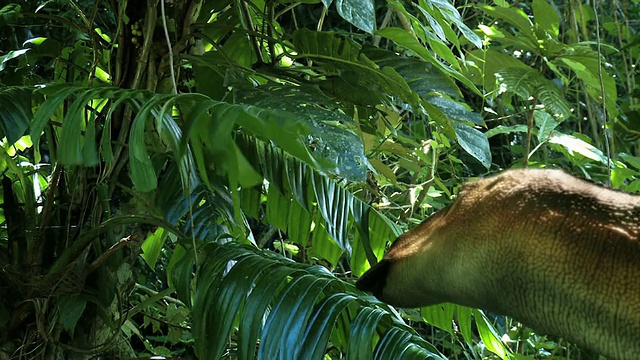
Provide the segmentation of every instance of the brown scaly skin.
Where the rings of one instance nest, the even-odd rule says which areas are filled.
[[[514,317],[542,333],[562,336],[566,340],[593,350],[612,359],[640,359],[640,197],[598,186],[556,170],[510,170],[496,176],[465,185],[456,201],[448,208],[438,212],[414,229],[399,237],[381,262],[365,273],[357,283],[359,289],[372,292],[380,300],[399,307],[416,307],[448,302],[484,309]]]

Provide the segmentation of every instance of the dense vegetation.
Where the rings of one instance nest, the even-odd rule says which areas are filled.
[[[640,47],[640,4],[636,1],[497,1],[451,2],[447,0],[313,0],[35,1],[21,0],[0,8],[0,167],[2,174],[0,248],[0,359],[134,359],[155,355],[207,359],[397,359],[594,358],[591,354],[556,338],[542,336],[505,317],[448,304],[419,309],[393,309],[356,290],[352,283],[381,256],[394,237],[452,201],[459,186],[471,178],[515,167],[558,167],[632,193],[640,189],[640,87],[636,84]]]

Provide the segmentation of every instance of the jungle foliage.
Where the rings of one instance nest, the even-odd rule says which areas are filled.
[[[558,167],[632,193],[640,190],[640,87],[636,84],[640,47],[640,2],[569,1],[327,0],[19,1],[0,7],[0,169],[2,173],[0,248],[0,359],[128,359],[161,356],[189,359],[443,359],[450,358],[483,359],[594,358],[591,354],[556,338],[539,335],[506,317],[448,304],[419,309],[394,309],[355,289],[354,280],[380,258],[393,238],[450,203],[466,180],[514,167]]]

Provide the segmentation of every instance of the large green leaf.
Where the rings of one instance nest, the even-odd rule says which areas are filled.
[[[458,123],[454,125],[459,144],[464,150],[476,159],[484,166],[488,169],[491,167],[492,157],[487,137],[480,131],[470,126]]]
[[[533,0],[532,5],[534,16],[536,26],[543,30],[546,33],[554,39],[558,38],[560,27],[560,19],[557,11],[549,4],[547,0]]]
[[[435,106],[450,120],[465,122],[477,125],[485,126],[484,122],[481,115],[468,109],[468,108],[459,103],[447,98],[438,96],[430,96],[426,101]]]
[[[312,225],[312,215],[310,214],[295,201],[290,201],[288,212],[289,216],[287,220],[287,233],[289,237],[293,242],[301,247],[307,246],[311,231]]]
[[[512,56],[502,52],[490,49],[485,50],[477,50],[467,53],[467,59],[475,64],[475,68],[468,67],[468,75],[476,84],[481,85],[488,92],[490,96],[494,97],[500,94],[497,90],[500,83],[496,81],[496,74],[507,68],[513,68],[530,69],[527,65]]]
[[[434,65],[435,67],[466,85],[471,90],[479,94],[480,92],[474,84],[465,76],[459,71],[454,69],[435,58],[429,49],[424,47],[414,36],[404,29],[389,27],[377,31],[376,33],[381,36],[391,40],[395,42],[399,45],[407,48],[415,52],[418,56]]]
[[[414,93],[404,79],[393,67],[387,66],[381,68],[361,53],[360,45],[347,38],[341,38],[331,32],[316,32],[305,29],[301,29],[294,32],[293,41],[297,53],[295,58],[309,58],[321,64],[326,64],[328,75],[340,75],[346,82],[350,82],[357,88],[373,90],[383,93],[387,99],[391,95],[412,106],[416,112],[420,110],[420,103],[418,95]]]
[[[278,114],[281,118],[281,131],[285,132],[288,126],[285,122],[299,123],[305,133],[297,134],[308,146],[313,157],[323,165],[327,171],[350,180],[361,181],[365,180],[368,164],[361,139],[350,128],[354,127],[353,120],[342,112],[335,102],[327,98],[324,94],[313,87],[301,86],[266,85],[258,87],[234,89],[234,99],[236,103],[248,104]],[[289,134],[288,140],[281,136],[265,137],[256,131],[255,135],[264,139],[274,141],[279,145],[284,148],[286,144],[282,144],[283,141],[295,141],[296,134]]]
[[[313,184],[319,209],[324,219],[327,219],[327,232],[335,239],[342,249],[350,253],[352,247],[347,240],[347,223],[353,202],[353,197],[348,194],[346,190],[339,186],[334,182],[316,172],[313,177]]]
[[[262,333],[262,341],[259,351],[259,358],[266,359],[296,359],[302,344],[300,339],[308,325],[316,304],[329,280],[323,277],[318,277],[311,274],[305,274],[292,280],[283,291],[280,297],[276,302],[265,323]],[[326,342],[322,347],[326,348]],[[320,355],[324,356],[324,350]]]
[[[389,312],[377,307],[354,290],[353,285],[339,280],[323,267],[298,264],[275,254],[231,243],[219,245],[211,243],[202,252],[203,264],[198,271],[198,285],[194,299],[194,338],[199,358],[219,358],[229,338],[237,335],[238,359],[255,359],[257,343],[259,359],[324,359],[329,344],[340,347],[354,355],[353,359],[369,359],[374,345],[383,358],[417,357],[443,359],[434,347],[417,337],[414,331]],[[348,311],[358,311],[356,318],[343,315]],[[337,331],[343,327],[347,332]]]
[[[32,118],[31,101],[31,97],[32,89],[17,87],[7,87],[0,90],[0,127],[7,139],[7,145],[13,145],[26,131]]]
[[[317,306],[317,308],[309,322],[311,324],[300,338],[303,342],[299,347],[296,355],[293,359],[319,359],[323,357],[326,345],[339,317],[347,306],[356,301],[356,297],[352,295],[340,293],[335,293],[323,299]]]
[[[422,318],[428,323],[448,332],[453,334],[454,328],[454,324],[453,322],[455,318],[454,316],[457,305],[449,303],[443,303],[445,304],[440,304],[422,308],[420,311]]]
[[[538,132],[537,137],[539,142],[542,142],[546,140],[550,137],[552,132],[559,124],[557,120],[547,112],[539,110],[534,110],[534,117],[535,123],[538,128]]]
[[[347,352],[347,359],[360,359],[364,360],[373,358],[373,344],[376,333],[370,330],[372,329],[376,329],[383,318],[390,317],[389,313],[378,308],[368,307],[363,307],[352,323]]]
[[[502,341],[495,329],[488,320],[482,311],[478,310],[473,310],[474,316],[480,337],[487,348],[488,349],[497,355],[502,359],[508,358],[508,354],[509,350]]]
[[[268,223],[284,231],[286,231],[288,227],[289,213],[290,203],[292,202],[290,198],[284,197],[277,188],[274,187],[269,189],[266,202],[266,219]]]
[[[417,58],[403,57],[394,52],[370,46],[365,46],[362,51],[366,56],[377,64],[382,68],[387,67],[392,67],[399,74],[403,77],[413,92],[417,93],[423,99],[436,93],[445,94],[454,97],[461,97],[461,92],[451,77],[435,67],[433,64]]]
[[[559,146],[566,151],[569,156],[574,160],[580,160],[574,155],[578,154],[585,157],[585,158],[605,164],[609,161],[602,151],[584,140],[572,135],[556,133],[549,138],[549,143]]]
[[[260,340],[260,336],[263,328],[265,319],[259,314],[265,314],[268,308],[279,293],[282,288],[287,286],[287,277],[295,275],[300,276],[301,272],[293,267],[281,266],[274,262],[274,266],[260,273],[253,284],[254,288],[246,299],[246,304],[241,315],[238,334],[239,354],[239,359],[253,359],[256,351],[256,343]],[[219,324],[223,326],[228,326],[228,324]]]
[[[141,249],[142,251],[141,256],[149,266],[151,269],[155,269],[156,263],[159,256],[161,252],[165,242],[169,234],[164,228],[158,228],[147,237],[142,244]]]
[[[63,84],[45,86],[37,91],[46,96],[46,100],[40,105],[31,124],[31,136],[35,143],[39,142],[40,137],[49,120],[65,100],[73,100],[62,122],[61,139],[59,149],[60,160],[63,164],[93,166],[99,161],[98,153],[102,154],[105,161],[113,162],[110,134],[111,117],[115,114],[114,108],[126,103],[134,107],[138,112],[133,121],[129,137],[129,149],[131,178],[138,191],[151,191],[157,187],[157,176],[149,155],[148,146],[149,132],[146,125],[153,120],[166,145],[177,153],[186,155],[179,160],[184,187],[189,187],[193,181],[192,155],[179,148],[182,137],[182,132],[173,119],[162,107],[171,107],[175,100],[183,100],[178,96],[154,94],[148,91],[126,90],[108,86],[97,86],[91,87]],[[103,149],[97,150],[96,134],[97,120],[100,116],[104,117],[105,130],[100,145]],[[105,101],[111,101],[111,107],[103,106]],[[97,111],[102,111],[99,117]]]
[[[479,8],[487,14],[496,18],[497,21],[503,21],[517,29],[524,38],[532,44],[536,44],[537,42],[537,38],[533,31],[533,24],[526,13],[517,7],[494,7],[486,5],[480,5]],[[535,45],[532,47],[535,48]]]
[[[78,296],[72,296],[63,296],[59,297],[58,302],[58,307],[60,315],[60,319],[63,327],[66,331],[73,333],[77,323],[85,309],[87,304],[86,300]]]
[[[335,0],[335,5],[340,16],[358,28],[370,34],[373,34],[374,28],[374,24],[376,23],[374,7],[374,0]],[[331,1],[323,0],[326,3]]]
[[[312,246],[321,253],[333,254],[335,245],[332,241],[327,244],[320,230],[326,230],[331,237],[340,247],[344,251],[350,251],[352,245],[347,236],[350,226],[354,226],[359,234],[358,241],[369,241],[375,244],[383,244],[399,234],[397,227],[384,216],[331,179],[312,169],[307,165],[292,157],[270,144],[244,136],[239,136],[236,140],[249,160],[254,166],[269,183],[269,189],[274,188],[287,198],[294,199],[303,209],[295,207],[289,203],[295,211],[308,211],[315,214],[316,229],[314,233],[315,240]],[[284,222],[296,218],[292,213],[289,219],[278,214],[271,215],[281,217],[277,222]],[[303,225],[309,220],[304,213],[299,220]],[[360,207],[367,207],[370,214],[366,218],[360,214],[366,213]],[[307,234],[307,229],[298,229],[300,234]],[[350,217],[355,218],[356,224],[349,224]],[[293,239],[296,242],[307,241],[303,238]],[[361,269],[366,265],[358,263],[357,267]],[[323,251],[317,249],[321,247],[326,247]],[[365,251],[359,244],[360,251]],[[287,226],[298,226],[294,223]],[[364,257],[364,252],[359,254]],[[317,206],[317,212],[313,210]],[[365,257],[360,260],[366,261]]]
[[[174,163],[164,171],[157,191],[154,195],[154,206],[167,222],[176,226],[183,226],[183,232],[199,240],[214,239],[229,233],[243,233],[242,219],[234,219],[233,201],[227,189],[221,184],[213,184],[206,186],[201,183],[193,183],[186,192],[182,184],[178,164]]]

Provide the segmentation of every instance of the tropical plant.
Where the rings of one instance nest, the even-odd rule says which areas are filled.
[[[562,166],[634,192],[639,186],[635,143],[623,142],[636,136],[637,96],[631,95],[636,80],[620,81],[604,64],[619,46],[625,77],[633,77],[635,29],[606,16],[607,37],[594,42],[588,26],[603,10],[592,11],[577,1],[559,7],[544,0],[511,4],[504,1],[457,8],[450,1],[267,1],[253,0],[165,1],[148,0],[145,5],[128,1],[28,2],[8,5],[0,10],[0,77],[0,128],[5,136],[0,148],[4,223],[0,245],[0,344],[4,358],[132,358],[157,355],[191,358],[387,359],[392,358],[522,358],[526,356],[587,354],[569,345],[541,336],[506,318],[448,304],[417,310],[396,310],[355,289],[352,282],[381,257],[389,241],[430,213],[447,205],[466,178],[513,166]],[[567,28],[561,20],[578,8],[585,15],[570,22],[578,28]],[[635,5],[624,11],[611,4],[618,16],[639,12]],[[588,116],[588,132],[582,124],[583,110]]]

